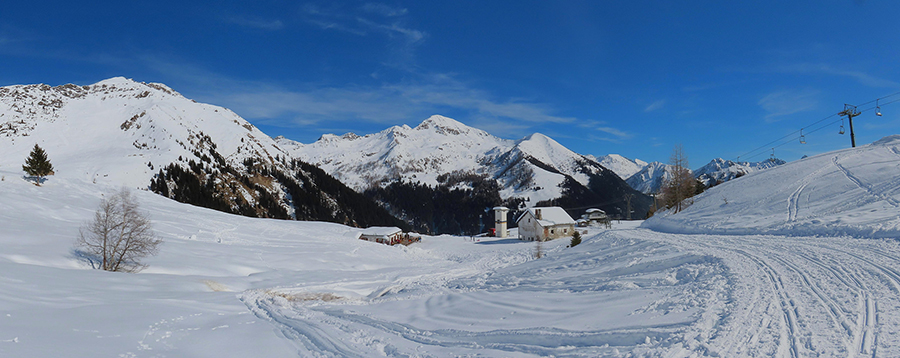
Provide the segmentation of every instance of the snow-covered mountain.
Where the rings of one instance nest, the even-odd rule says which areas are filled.
[[[626,179],[626,182],[634,189],[646,194],[656,193],[659,192],[664,182],[670,179],[671,177],[672,166],[670,165],[659,162],[651,162],[639,171]]]
[[[544,258],[534,258],[534,243],[508,239],[426,236],[416,246],[389,246],[355,239],[363,230],[338,224],[241,217],[178,203],[142,190],[135,193],[163,244],[142,273],[126,274],[92,270],[71,251],[81,225],[92,218],[103,193],[117,189],[116,174],[98,175],[66,161],[77,160],[77,147],[42,141],[58,171],[40,188],[20,179],[23,157],[49,124],[27,120],[4,123],[0,144],[0,273],[0,357],[144,357],[426,356],[775,357],[900,357],[900,257],[900,179],[900,136],[887,137],[872,144],[818,155],[750,174],[715,187],[696,197],[693,205],[675,215],[662,210],[636,230],[632,222],[613,222],[613,230],[589,226],[580,245],[571,248],[565,239],[543,243]],[[94,152],[97,170],[106,170],[123,152],[112,135],[109,153]],[[8,149],[27,148],[10,158]],[[102,144],[80,141],[91,148]],[[0,118],[16,115],[4,110]]]
[[[414,128],[405,125],[392,127],[380,132],[363,136],[350,133],[339,136],[327,133],[314,143],[304,144],[279,136],[275,140],[295,157],[316,165],[359,192],[371,187],[398,180],[414,181],[436,186],[438,174],[474,170],[481,175],[486,168],[481,164],[490,153],[506,152],[516,144],[512,141],[498,138],[478,129],[467,126],[453,119],[437,115],[429,118]]]
[[[346,184],[360,191],[381,188],[396,182],[408,182],[434,186],[441,184],[441,177],[453,173],[486,177],[497,182],[501,199],[524,199],[524,206],[532,206],[540,202],[559,199],[574,193],[593,193],[587,197],[598,205],[617,206],[624,207],[624,195],[633,191],[616,174],[590,158],[573,152],[549,137],[536,133],[519,140],[502,139],[449,118],[436,115],[425,120],[415,127],[395,126],[380,132],[363,136],[350,133],[340,136],[328,134],[311,144],[303,144],[280,137],[275,140],[295,157],[317,165]],[[649,201],[641,198],[634,210],[641,211]]]
[[[747,174],[781,165],[787,163],[779,159],[770,159],[760,162],[737,162],[720,158],[716,158],[709,163],[693,172],[695,177],[703,183],[707,187],[716,185]]]
[[[650,163],[637,159],[633,160],[617,154],[610,154],[596,158],[592,158],[606,168],[612,171],[624,180],[639,172],[646,167]]]
[[[336,187],[327,176],[304,163],[287,160],[288,154],[276,142],[230,110],[190,100],[163,84],[137,82],[119,76],[87,86],[69,84],[55,87],[47,85],[19,85],[0,88],[0,153],[0,166],[19,169],[35,143],[44,148],[55,168],[55,174],[50,180],[73,179],[145,189],[149,187],[157,192],[180,201],[252,216],[330,220],[349,223],[359,220],[345,202],[366,200],[360,197],[347,198],[353,191]],[[306,165],[310,170],[295,170]]]
[[[750,173],[774,167],[786,163],[779,159],[771,159],[760,162],[737,162],[720,158],[716,158],[697,170],[692,171],[693,176],[707,187],[714,186]],[[633,188],[646,194],[659,192],[662,186],[671,176],[672,166],[659,162],[653,162],[646,165],[637,172],[625,180]]]

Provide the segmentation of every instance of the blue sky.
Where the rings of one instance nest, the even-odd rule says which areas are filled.
[[[642,160],[667,162],[675,144],[682,144],[694,169],[716,157],[766,160],[776,145],[775,156],[788,160],[850,146],[849,134],[839,135],[840,116],[809,126],[842,110],[845,103],[861,104],[900,92],[900,2],[892,1],[547,1],[346,2],[334,1],[84,2],[38,1],[5,3],[0,14],[0,85],[43,83],[58,85],[68,83],[89,84],[114,76],[165,83],[190,98],[230,108],[272,136],[282,135],[308,144],[324,133],[374,133],[396,124],[414,126],[432,114],[442,114],[504,138],[517,139],[534,132],[545,133],[578,153],[600,155],[615,153]],[[854,119],[857,143],[868,143],[890,134],[900,134],[900,103],[897,95],[881,99],[883,117],[867,110]],[[805,144],[800,145],[796,131],[804,127]]]

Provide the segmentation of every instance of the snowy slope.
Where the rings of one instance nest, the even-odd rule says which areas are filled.
[[[474,242],[466,237],[425,237],[420,245],[394,247],[353,239],[357,229],[336,224],[247,218],[182,204],[140,190],[136,194],[164,242],[158,255],[147,260],[150,268],[138,274],[116,274],[87,269],[70,252],[79,225],[90,218],[102,194],[116,187],[77,180],[52,180],[40,188],[16,177],[17,173],[0,169],[0,221],[5,226],[0,235],[0,357],[112,356],[135,357],[436,356],[534,357],[541,356],[667,357],[746,356],[893,357],[900,353],[900,310],[897,241],[824,237],[677,235],[615,225],[612,231],[589,231],[581,245],[567,249],[568,239],[544,243],[545,258],[533,259],[533,244],[512,238]]]
[[[900,136],[888,136],[869,145],[822,154],[747,175],[736,181],[731,181],[713,188],[695,198],[692,206],[678,214],[662,213],[645,222],[645,227],[666,231],[704,233],[758,233],[818,235],[848,235],[868,237],[900,237],[900,218],[897,214],[900,207]]]
[[[5,153],[0,159],[0,166],[11,168],[19,167],[34,145],[38,144],[45,149],[56,170],[56,175],[50,178],[69,178],[126,185],[135,188],[146,188],[159,167],[174,162],[179,158],[194,158],[193,152],[204,148],[203,137],[208,136],[230,163],[238,163],[250,157],[271,161],[274,156],[285,154],[274,141],[245,120],[225,108],[193,102],[162,84],[142,83],[116,76],[89,86],[66,85],[54,87],[46,85],[19,85],[0,88],[0,152]]]
[[[150,188],[156,192],[183,202],[251,216],[326,220],[345,223],[394,225],[397,220],[371,202],[341,185],[317,169],[288,159],[287,152],[279,147],[274,140],[234,113],[225,108],[194,102],[162,84],[136,82],[119,76],[88,86],[19,85],[0,88],[0,153],[0,167],[18,171],[35,144],[43,147],[56,171],[48,180],[82,180],[100,184],[114,183],[132,188]]]
[[[620,355],[634,350],[665,349],[676,338],[669,326],[694,326],[702,309],[690,305],[716,296],[724,280],[721,263],[701,256],[680,253],[670,246],[616,239],[588,242],[564,255],[566,240],[546,243],[547,260],[534,261],[532,244],[514,239],[478,242],[461,237],[427,237],[419,245],[393,247],[354,239],[360,230],[336,224],[247,218],[178,203],[144,191],[136,192],[164,243],[159,254],[146,260],[149,268],[138,274],[107,273],[86,268],[70,251],[79,226],[91,216],[102,194],[117,187],[74,179],[56,179],[39,188],[15,176],[15,172],[0,169],[0,220],[5,228],[0,233],[0,271],[0,357],[66,356],[193,357],[252,356],[457,356]],[[639,271],[625,269],[634,259],[646,262]],[[694,276],[677,277],[680,269],[694,270]]]
[[[598,162],[604,167],[612,171],[624,180],[639,172],[649,164],[639,159],[635,159],[633,160],[617,154],[610,154],[593,159]]]
[[[830,153],[755,173],[712,189],[682,214],[655,217],[644,226],[698,234],[663,233],[616,223],[613,230],[590,228],[580,245],[570,249],[565,239],[543,243],[545,258],[534,259],[534,244],[513,238],[475,241],[468,237],[426,236],[420,245],[394,247],[353,239],[360,229],[329,223],[246,218],[182,204],[145,191],[135,192],[164,242],[158,255],[148,259],[149,268],[135,275],[90,270],[71,253],[78,227],[92,216],[101,197],[121,184],[60,175],[39,188],[22,179],[20,167],[0,166],[0,346],[0,357],[120,357],[451,356],[517,357],[558,356],[585,357],[895,357],[900,355],[900,244],[895,240],[876,240],[880,236],[898,237],[897,173],[900,166],[900,135],[863,147]],[[826,223],[840,218],[861,239],[828,235],[850,231]],[[731,228],[770,233],[765,235],[719,235]],[[776,174],[784,183],[771,185]],[[781,225],[792,217],[797,225]]]

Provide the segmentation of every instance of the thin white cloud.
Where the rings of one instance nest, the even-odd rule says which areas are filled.
[[[225,22],[245,27],[274,31],[282,29],[284,26],[283,22],[279,20],[269,20],[258,18],[253,18],[238,16],[232,16],[224,18]]]
[[[632,135],[626,132],[610,127],[599,127],[595,130],[609,134],[613,135],[621,139],[628,139],[632,137]]]
[[[408,9],[392,7],[384,4],[368,3],[358,9],[362,11],[349,11],[325,9],[312,4],[306,4],[302,9],[306,21],[324,30],[335,30],[362,36],[366,36],[372,31],[383,33],[391,37],[398,35],[409,43],[415,43],[420,41],[426,36],[425,32],[407,27],[402,24],[400,18],[408,13]],[[385,22],[386,19],[372,19],[370,15],[393,18],[392,22]]]
[[[546,124],[565,123],[575,126],[582,124],[577,118],[556,115],[552,106],[544,103],[520,99],[499,99],[489,92],[475,88],[446,74],[411,74],[420,81],[374,86],[321,87],[316,85],[289,89],[277,84],[235,79],[192,66],[146,57],[140,59],[144,65],[157,71],[167,78],[177,78],[181,83],[173,84],[183,93],[200,101],[227,107],[252,122],[282,127],[304,128],[318,130],[325,125],[351,127],[363,122],[387,125],[412,124],[433,114],[452,114],[483,129],[504,128],[501,135],[524,135],[538,130]],[[602,122],[594,122],[600,131],[621,139],[631,137],[627,133],[603,126]]]
[[[363,30],[349,27],[339,22],[327,21],[316,19],[307,19],[307,22],[316,26],[323,30],[334,30],[351,34],[361,36],[366,36],[367,32]]]
[[[388,17],[394,17],[406,15],[409,11],[405,8],[395,7],[381,3],[366,3],[360,8],[366,12],[383,16]]]
[[[382,31],[386,33],[390,36],[396,35],[400,35],[406,39],[410,43],[417,43],[425,37],[425,33],[421,31],[400,26],[398,23],[394,23],[387,25],[378,23],[362,18],[357,18],[357,21],[369,28]]]
[[[665,105],[666,101],[664,99],[662,100],[658,100],[645,107],[644,112],[650,112],[655,111],[661,108]]]
[[[797,113],[815,110],[820,106],[818,101],[819,91],[815,90],[806,89],[798,91],[779,91],[768,94],[757,102],[766,112],[765,119],[768,123],[778,121],[780,117],[791,115]]]
[[[867,73],[861,71],[847,70],[839,69],[827,64],[822,64],[803,63],[790,65],[780,67],[780,71],[794,73],[820,73],[837,76],[848,77],[854,79],[865,86],[874,87],[898,87],[900,84],[894,81],[876,77]]]

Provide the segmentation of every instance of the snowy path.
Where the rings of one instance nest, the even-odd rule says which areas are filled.
[[[779,236],[724,236],[663,234],[641,230],[620,232],[616,235],[668,243],[686,250],[715,256],[723,259],[730,269],[734,302],[707,344],[709,352],[724,356],[768,356],[791,357],[824,356],[847,357],[892,357],[900,355],[900,348],[896,344],[900,338],[896,329],[900,321],[900,271],[900,260],[896,255],[900,250],[895,242],[841,238],[785,237]]]
[[[263,290],[245,291],[240,298],[256,316],[274,325],[282,336],[293,342],[301,356],[574,356],[623,356],[880,357],[900,356],[900,332],[900,260],[891,253],[900,252],[898,243],[882,240],[768,236],[724,236],[667,234],[638,229],[610,231],[587,239],[579,251],[559,246],[544,259],[525,262],[501,261],[502,251],[484,256],[469,270],[434,271],[417,277],[425,283],[415,284],[409,278],[386,294],[355,300]]]
[[[669,244],[607,235],[573,249],[565,248],[563,241],[548,243],[548,256],[539,260],[529,259],[531,243],[508,244],[518,249],[478,253],[459,262],[464,269],[437,270],[422,267],[424,274],[400,279],[388,292],[379,288],[366,298],[350,299],[296,287],[245,291],[239,297],[257,317],[272,324],[280,335],[292,341],[302,356],[514,356],[617,356],[658,352],[686,352],[681,343],[685,334],[703,335],[711,321],[725,309],[727,284],[723,263],[711,257],[684,252]],[[362,286],[362,282],[335,282],[330,288],[346,285]]]

